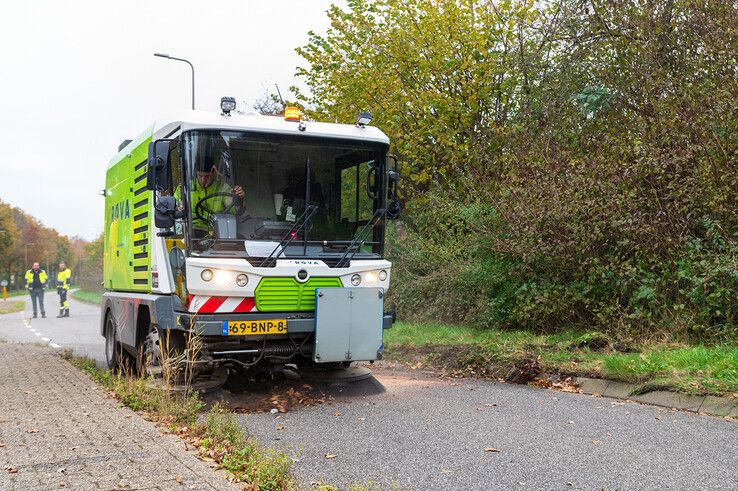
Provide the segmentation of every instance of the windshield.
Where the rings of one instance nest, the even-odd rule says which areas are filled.
[[[356,257],[379,257],[383,252],[384,217],[378,212],[384,205],[384,169],[386,146],[374,143],[223,131],[197,131],[184,134],[185,197],[179,189],[176,196],[179,201],[188,201],[190,250],[193,254],[239,256],[254,258],[266,258],[276,251],[281,257],[318,258],[331,264],[344,255],[352,241],[369,222],[373,221],[364,243],[356,249]]]

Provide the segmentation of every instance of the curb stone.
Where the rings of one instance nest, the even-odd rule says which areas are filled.
[[[708,414],[727,417],[738,418],[738,398],[727,398],[712,396],[706,396],[698,412],[704,412]]]
[[[667,391],[655,391],[637,395],[631,395],[641,386],[634,384],[583,377],[578,377],[573,380],[578,386],[582,393],[598,395],[609,398],[629,400],[637,402],[716,416],[738,418],[738,398],[732,397],[702,396],[696,396]]]

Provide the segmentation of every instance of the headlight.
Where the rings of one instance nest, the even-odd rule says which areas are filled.
[[[361,276],[358,274],[353,274],[351,278],[351,284],[354,286],[359,286],[361,282]]]
[[[381,270],[378,275],[379,280],[381,281],[385,281],[387,278],[387,271],[385,270]]]
[[[201,273],[201,279],[206,282],[212,281],[213,277],[213,271],[209,269],[203,269]]]
[[[218,284],[223,285],[227,284],[232,279],[232,275],[230,271],[219,270],[215,272],[215,280]]]
[[[236,282],[239,287],[245,287],[248,283],[248,276],[245,274],[239,274],[236,278]]]
[[[364,279],[370,285],[375,283],[377,279],[377,275],[373,272],[369,272],[365,273]]]

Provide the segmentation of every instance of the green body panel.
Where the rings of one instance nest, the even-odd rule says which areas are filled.
[[[152,192],[146,189],[146,180],[148,145],[152,138],[153,124],[114,158],[106,174],[104,257],[104,286],[107,290],[150,292]]]
[[[314,277],[303,283],[298,282],[295,278],[287,277],[264,277],[260,282],[255,291],[255,303],[258,310],[262,312],[297,311],[315,311],[315,288],[339,288],[343,286],[341,280],[336,277]]]

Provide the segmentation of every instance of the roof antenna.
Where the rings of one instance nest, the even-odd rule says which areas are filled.
[[[278,86],[279,85],[275,83],[275,85],[277,92],[280,101],[284,108],[285,104],[281,94],[280,90]]]

